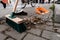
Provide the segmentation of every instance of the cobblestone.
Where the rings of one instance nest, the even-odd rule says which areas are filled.
[[[45,38],[50,39],[50,40],[60,40],[60,27],[58,28],[57,33],[55,33],[50,31],[54,31],[52,30],[52,23],[48,22],[47,24],[49,25],[51,25],[51,26],[46,26],[46,28],[44,27],[46,30],[43,31],[43,33],[42,33],[42,37],[40,37],[41,31],[40,29],[32,29],[28,31],[27,32],[19,33],[15,30],[14,29],[10,29],[11,31],[5,31],[9,26],[7,24],[4,24],[4,25],[0,25],[0,40],[4,40],[5,38],[7,38],[7,35],[8,35],[18,40],[21,40],[21,38],[23,38],[24,37],[24,39],[23,40],[47,40]],[[0,6],[1,8],[0,8],[0,17],[5,16],[6,14],[10,14],[12,12],[12,8],[11,9],[7,7],[6,9],[3,9],[3,7],[1,7],[2,5],[0,4]],[[23,11],[25,11],[30,14],[28,14],[29,17],[30,15],[35,15],[36,16],[36,14],[34,12],[36,11],[33,11],[35,9],[33,8],[33,10],[32,10],[32,7],[28,9],[28,8]],[[60,6],[58,4],[56,4],[57,6],[56,6],[56,9],[57,11],[56,11],[56,14],[58,14],[59,16],[58,17],[60,16],[59,12],[60,13],[60,11],[59,11],[60,9],[59,8]],[[43,6],[49,10],[49,8],[52,4],[49,5],[49,4],[42,4]],[[5,31],[5,34],[7,34],[7,35],[5,35],[1,33],[2,31]],[[7,40],[15,40],[11,38],[8,38]],[[60,26],[60,24],[55,24],[56,26]],[[59,19],[60,22],[60,19],[59,18],[57,18],[57,21]],[[37,27],[40,27],[40,25],[39,26],[37,25]],[[27,32],[30,32],[26,35]],[[40,18],[40,15],[39,15]],[[7,12],[7,11],[9,11]],[[2,14],[2,13],[4,13]],[[50,30],[48,31],[48,30]],[[33,12],[32,11],[33,11]],[[34,13],[34,14],[33,13]],[[38,16],[38,15],[37,15]],[[31,34],[32,33],[32,34]],[[59,33],[59,34],[58,33]],[[26,36],[25,36],[26,35]],[[24,37],[25,36],[25,37]]]
[[[53,33],[54,32],[44,31],[42,35],[42,37],[44,37],[48,39],[51,39],[51,37]]]
[[[8,32],[7,30],[6,33],[8,35],[9,35],[14,38],[18,40],[21,40],[22,36],[23,38],[26,33],[24,32],[25,33],[20,33],[15,30],[11,29],[12,30]]]
[[[7,40],[14,40],[12,38],[8,38]]]
[[[59,29],[56,31],[60,33],[60,29]]]
[[[41,31],[40,29],[32,29],[28,31],[28,32],[38,35],[40,35]]]
[[[44,29],[51,31],[53,31],[53,26],[46,26],[46,28]]]
[[[0,33],[0,40],[4,40],[7,36],[3,34]]]
[[[55,33],[51,34],[52,36],[51,35],[51,40],[60,40],[60,34]]]
[[[0,25],[0,32],[1,32],[9,28],[9,27],[4,25]]]
[[[26,40],[45,40],[45,39],[38,37],[35,36],[31,34],[29,34],[23,39]]]

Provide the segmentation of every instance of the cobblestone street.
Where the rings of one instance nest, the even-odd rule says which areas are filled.
[[[55,26],[58,27],[58,29],[57,32],[54,32],[54,30],[53,30],[52,22],[47,22],[47,24],[46,25],[40,25],[37,27],[37,25],[35,27],[37,27],[37,28],[32,28],[30,30],[27,30],[24,32],[23,33],[20,33],[18,32],[8,25],[8,24],[5,23],[4,24],[0,25],[0,40],[60,40],[60,24],[59,23],[55,23]],[[0,9],[1,12],[0,13],[1,16],[0,17],[4,16],[4,15],[9,14],[10,14],[12,9],[10,10],[8,9],[8,6],[7,9],[4,10],[3,8]],[[56,10],[59,12],[56,12],[56,14],[59,14],[60,13],[60,9],[59,9],[60,6],[56,4],[57,6],[56,6]],[[42,5],[48,9],[48,7],[47,8],[45,4]],[[42,27],[44,28],[43,30],[39,28]],[[24,11],[27,11],[28,10],[29,13],[29,10],[28,9]],[[49,6],[49,4],[47,4]],[[9,11],[7,12],[7,10]],[[3,14],[1,14],[2,12]],[[0,6],[1,7],[1,5]],[[3,11],[5,11],[3,12]],[[6,12],[4,13],[4,12]],[[32,13],[30,12],[30,13]],[[51,5],[51,4],[50,4]],[[58,8],[57,8],[58,7]],[[31,10],[32,11],[32,10]],[[9,13],[10,12],[10,13]],[[31,15],[31,14],[30,14]],[[33,14],[34,15],[34,14]]]
[[[20,33],[10,27],[6,24],[4,25],[0,25],[0,40],[60,40],[60,30],[59,32],[60,28],[59,27],[58,32],[51,31],[54,30],[51,28],[53,28],[51,24],[47,24],[42,33],[42,30],[37,28],[37,29],[32,28],[31,30],[27,30],[26,32]],[[60,24],[59,23],[59,25],[60,25]],[[6,27],[6,25],[7,25],[7,26]],[[50,26],[47,26],[48,25]]]

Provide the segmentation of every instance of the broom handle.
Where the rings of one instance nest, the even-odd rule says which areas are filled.
[[[17,11],[16,10],[16,6],[17,8],[18,2],[20,0],[16,0],[15,4],[13,8],[13,12]]]

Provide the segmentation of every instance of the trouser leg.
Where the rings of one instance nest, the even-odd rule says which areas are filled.
[[[3,7],[6,8],[6,4],[1,1],[0,2],[1,4],[2,2]]]

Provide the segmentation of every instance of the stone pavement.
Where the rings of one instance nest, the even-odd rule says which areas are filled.
[[[0,40],[60,40],[60,28],[58,28],[57,32],[54,32],[53,27],[51,24],[51,22],[48,22],[45,26],[44,25],[39,25],[37,26],[40,26],[38,28],[32,28],[32,29],[25,31],[27,32],[20,33],[15,30],[5,23],[5,24],[0,25]],[[39,30],[39,28],[40,27],[43,27],[43,26],[45,27],[44,28],[43,32],[40,28]],[[54,23],[58,26],[57,27],[60,26],[60,24],[58,25],[58,23]]]
[[[6,23],[1,25],[0,26],[0,40],[60,40],[60,24],[56,23],[55,24],[56,28],[57,26],[58,28],[57,32],[54,32],[52,24],[52,22],[49,22],[45,25],[37,25],[39,26],[36,25],[37,28],[33,28],[30,30],[25,31],[27,32],[20,33],[13,29],[8,25]],[[11,8],[10,11],[7,7],[7,9],[3,9],[3,7],[1,8],[0,9],[0,17],[5,16],[3,15],[10,14],[12,10]],[[60,7],[59,4],[56,8],[59,12],[56,13],[60,13],[59,9],[60,10],[58,7]],[[46,7],[46,5],[48,9],[48,6],[51,6],[49,5],[47,6],[47,5],[43,4],[45,8]],[[40,27],[43,27],[44,29],[43,31]],[[26,9],[28,10],[24,10],[30,12],[30,10]],[[1,3],[0,6],[1,7]],[[30,9],[32,8],[28,8]],[[3,11],[2,12],[2,10],[3,10]],[[33,10],[31,10],[31,11],[32,11]],[[2,13],[4,14],[1,14]],[[30,13],[30,15],[31,15],[31,14]],[[33,13],[33,15],[34,15],[34,14]]]

